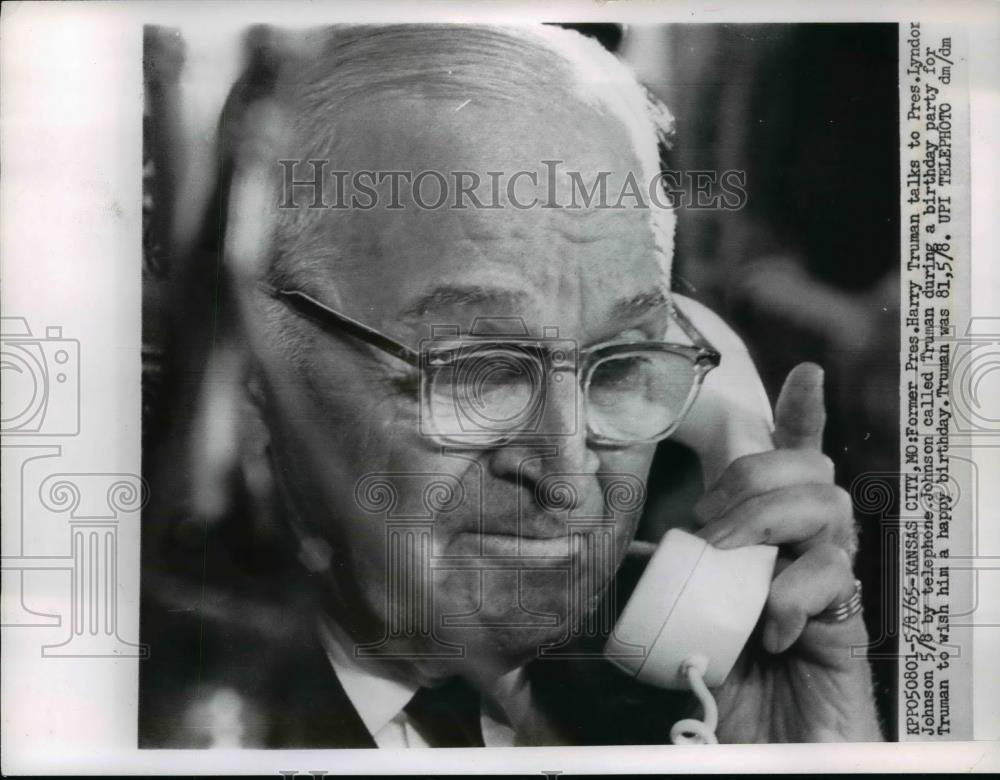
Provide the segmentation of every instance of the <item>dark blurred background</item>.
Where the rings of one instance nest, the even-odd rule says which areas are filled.
[[[828,413],[826,449],[837,465],[837,481],[855,496],[861,540],[857,569],[864,586],[879,706],[889,738],[895,739],[896,550],[891,531],[898,467],[899,247],[897,25],[682,25],[624,29],[616,24],[572,25],[630,61],[651,91],[667,104],[676,117],[676,132],[664,162],[675,171],[746,171],[747,206],[739,211],[680,210],[673,287],[715,309],[745,339],[773,402],[788,369],[805,359],[826,368]],[[221,269],[220,160],[214,145],[221,101],[244,62],[267,64],[275,42],[260,28],[241,33],[235,47],[217,46],[208,54],[189,45],[180,30],[152,27],[146,29],[144,126],[143,471],[153,488],[142,536],[144,605],[154,599],[168,610],[227,611],[265,631],[282,631],[288,613],[269,609],[294,553],[268,500],[270,484],[252,433],[240,429],[240,412],[219,389],[239,381],[240,362],[225,317],[225,276]],[[143,642],[152,638],[144,607]],[[235,62],[217,62],[228,51],[235,51]],[[666,444],[662,458],[677,457]]]
[[[788,371],[800,361],[812,360],[826,368],[828,414],[824,450],[835,460],[838,483],[853,495],[860,536],[857,570],[862,581],[880,711],[889,737],[895,739],[897,546],[892,517],[898,513],[899,423],[899,152],[897,32],[896,24],[688,25],[641,31],[642,46],[620,41],[649,87],[676,115],[676,133],[668,159],[672,170],[745,171],[748,201],[741,211],[683,209],[679,213],[674,288],[705,303],[726,319],[746,342],[773,403]]]

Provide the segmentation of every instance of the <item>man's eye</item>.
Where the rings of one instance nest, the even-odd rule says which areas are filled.
[[[605,361],[598,366],[591,381],[592,386],[596,389],[606,389],[611,390],[633,386],[642,377],[643,358],[637,357],[629,357]]]

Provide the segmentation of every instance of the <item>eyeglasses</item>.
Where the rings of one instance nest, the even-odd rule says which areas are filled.
[[[281,289],[259,282],[264,292],[332,334],[346,333],[418,369],[420,376],[420,432],[439,443],[478,448],[499,447],[516,438],[568,436],[577,434],[577,393],[581,392],[588,440],[601,445],[618,446],[657,442],[673,434],[688,413],[708,372],[719,365],[722,356],[681,311],[671,305],[670,314],[692,343],[688,345],[656,341],[610,342],[579,350],[573,341],[555,337],[499,339],[474,335],[459,338],[456,328],[441,336],[438,328],[416,350],[322,303],[301,290]],[[575,374],[578,381],[563,381],[567,373]]]

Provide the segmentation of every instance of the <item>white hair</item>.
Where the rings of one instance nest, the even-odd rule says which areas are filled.
[[[275,92],[288,110],[289,131],[296,150],[312,159],[330,158],[334,141],[330,119],[350,110],[351,102],[376,94],[387,95],[468,98],[485,97],[516,102],[520,108],[532,107],[542,112],[553,99],[570,95],[600,115],[617,119],[626,130],[644,182],[651,182],[660,170],[660,146],[673,131],[673,116],[642,87],[629,67],[597,42],[573,30],[550,25],[504,26],[441,24],[408,24],[400,25],[341,25],[313,29],[288,37],[287,54],[274,81]],[[668,285],[676,216],[667,209],[650,206],[648,210],[661,265]],[[292,209],[279,214],[275,248],[291,251],[288,241],[302,235],[303,220],[315,215],[311,209]]]

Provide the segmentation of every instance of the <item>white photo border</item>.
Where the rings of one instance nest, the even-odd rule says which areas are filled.
[[[49,337],[77,342],[79,350],[79,427],[29,441],[37,457],[59,457],[58,472],[132,484],[133,503],[115,511],[118,555],[118,634],[123,650],[118,658],[48,657],[38,649],[58,645],[67,630],[50,617],[71,614],[65,593],[71,571],[54,560],[18,574],[40,584],[32,600],[39,622],[30,629],[3,627],[2,748],[4,773],[275,774],[285,771],[343,773],[520,773],[782,772],[1000,770],[1000,714],[1000,628],[980,628],[975,637],[975,742],[940,744],[865,744],[831,750],[823,745],[680,747],[521,748],[436,751],[139,750],[136,745],[138,662],[138,643],[139,559],[140,446],[142,71],[143,25],[241,26],[268,21],[292,27],[334,21],[613,21],[617,22],[858,21],[932,20],[966,28],[970,58],[972,310],[974,316],[1000,316],[1000,220],[1000,87],[1000,12],[995,4],[956,1],[936,7],[895,2],[865,3],[655,3],[549,2],[542,8],[527,2],[456,3],[358,2],[323,5],[309,2],[210,2],[172,2],[10,2],[2,9],[2,195],[0,199],[0,288],[4,316],[25,317],[35,329],[60,328]],[[4,454],[4,556],[11,540],[57,559],[69,555],[66,526],[23,527],[18,508],[8,508],[11,488]],[[1000,473],[1000,448],[981,448],[973,454],[981,474]],[[1000,556],[1000,528],[985,523],[979,540],[982,553]],[[1000,481],[993,480],[983,493],[980,512],[1000,508]],[[10,474],[17,476],[30,459],[21,451]],[[11,597],[4,575],[4,609]]]

